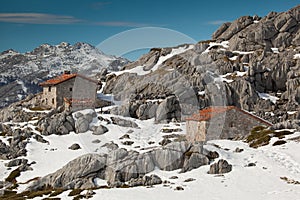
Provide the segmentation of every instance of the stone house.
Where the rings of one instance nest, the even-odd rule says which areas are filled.
[[[242,138],[249,134],[252,129],[256,126],[272,126],[271,123],[248,112],[234,106],[217,106],[213,107],[209,107],[201,110],[197,113],[186,119],[186,129],[187,133],[186,137],[189,142],[201,142],[214,139],[237,139]]]
[[[89,108],[94,108],[95,106],[97,85],[97,81],[84,76],[80,74],[73,74],[67,71],[66,71],[61,75],[56,77],[48,80],[39,84],[43,88],[42,97],[42,105],[52,108],[57,108],[60,106],[64,105],[74,111]]]

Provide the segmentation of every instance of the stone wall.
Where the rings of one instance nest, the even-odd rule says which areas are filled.
[[[47,86],[43,87],[43,95],[42,95],[43,97],[42,104],[48,107],[55,108],[56,108],[57,104],[56,93],[57,95],[57,90],[56,86]]]
[[[206,135],[206,121],[199,121],[189,120],[187,121],[186,122],[186,132],[187,130],[186,138],[188,141],[194,143],[192,142],[201,141],[205,141]]]
[[[96,83],[84,78],[77,76],[74,83],[74,87],[72,95],[72,99],[74,100],[72,103],[72,111],[75,111],[84,109],[89,108],[93,108],[95,107],[96,93],[97,89],[97,85]]]
[[[187,138],[188,142],[202,141],[206,141],[216,139],[241,139],[246,137],[254,127],[259,126],[269,126],[268,123],[264,122],[261,119],[257,118],[249,113],[236,109],[229,109],[226,113],[220,114],[214,117],[208,121],[195,121],[189,120],[186,122]]]
[[[72,110],[75,111],[84,109],[89,108],[94,108],[95,104],[97,84],[87,79],[78,76],[75,78],[73,78],[63,82],[54,86],[47,86],[43,87],[43,98],[42,102],[43,104],[52,108],[56,108],[62,105],[64,105],[64,98],[71,99],[72,99]],[[49,92],[49,87],[51,87],[50,91]]]
[[[65,98],[69,99],[73,97],[72,96],[74,90],[74,86],[75,80],[77,78],[73,78],[56,85],[57,89],[57,94],[56,98],[57,102],[57,107],[64,105],[64,98]]]

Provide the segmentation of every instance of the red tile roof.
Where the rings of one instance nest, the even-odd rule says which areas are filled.
[[[220,114],[230,110],[234,109],[243,113],[249,116],[250,117],[254,118],[259,121],[269,126],[273,125],[269,122],[261,118],[250,113],[246,111],[241,109],[234,106],[212,106],[214,107],[210,107],[200,110],[199,113],[194,114],[190,117],[186,118],[187,121],[208,121],[212,118]]]
[[[69,80],[78,76],[79,77],[89,80],[89,81],[97,83],[98,82],[94,80],[79,74],[63,74],[61,75],[56,77],[48,80],[39,84],[39,85],[43,87],[43,86],[47,86],[56,85],[68,80]]]

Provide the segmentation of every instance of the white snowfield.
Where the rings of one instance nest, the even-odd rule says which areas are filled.
[[[92,199],[119,200],[119,199],[126,200],[157,200],[161,199],[170,200],[179,200],[183,199],[196,200],[203,199],[226,200],[238,199],[249,200],[286,200],[297,200],[300,196],[300,184],[289,184],[281,177],[285,177],[291,180],[300,181],[300,146],[299,142],[300,132],[297,132],[284,138],[288,143],[277,146],[271,146],[277,139],[272,138],[270,144],[256,149],[250,148],[247,143],[240,141],[218,140],[208,141],[205,148],[219,153],[220,157],[213,162],[217,162],[221,157],[233,165],[233,170],[227,174],[219,175],[206,174],[209,170],[209,165],[201,167],[185,173],[179,173],[179,170],[166,172],[157,169],[149,174],[155,174],[161,177],[163,181],[166,180],[172,183],[167,185],[162,184],[151,187],[120,188],[104,189],[94,190],[95,194]],[[29,160],[29,162],[36,161],[32,166],[33,170],[24,172],[17,179],[18,182],[24,182],[35,177],[41,177],[56,171],[70,161],[79,156],[88,153],[98,153],[105,152],[106,148],[100,146],[112,141],[117,144],[122,148],[133,149],[141,152],[148,151],[144,148],[157,148],[158,142],[162,140],[162,136],[173,133],[163,133],[161,129],[183,129],[179,132],[173,132],[176,134],[185,134],[185,123],[155,124],[153,119],[143,121],[130,118],[125,118],[137,123],[140,129],[120,127],[112,124],[107,124],[94,118],[93,124],[103,124],[110,130],[103,135],[93,135],[90,131],[78,134],[72,133],[62,136],[53,135],[49,136],[43,136],[49,143],[40,143],[31,138],[27,146],[28,154],[25,158]],[[9,170],[3,165],[8,161],[0,160],[0,176],[1,180],[5,179],[15,167]],[[130,135],[130,141],[134,141],[134,145],[128,146],[121,143],[125,139],[118,139],[129,130],[134,130]],[[77,142],[82,148],[75,151],[67,148]],[[73,199],[68,196],[70,190],[58,195],[62,199]],[[19,124],[22,126],[30,126],[34,128],[32,124],[37,121]],[[105,181],[100,179],[95,181],[101,185],[105,185]],[[24,185],[20,184],[19,191],[24,190],[28,185]],[[104,118],[108,118],[113,115],[101,114],[97,114]],[[184,190],[179,191],[174,189],[180,185]],[[97,144],[91,142],[98,138],[101,142]],[[244,150],[239,153],[235,152],[236,147]],[[185,182],[189,177],[196,180],[189,182]],[[256,166],[248,167],[248,163],[255,163]],[[178,179],[169,179],[173,176],[178,176]],[[8,139],[0,136],[1,140],[5,141]],[[47,196],[43,196],[35,199],[42,199]],[[152,140],[155,144],[147,144]],[[91,111],[85,110],[86,113]]]

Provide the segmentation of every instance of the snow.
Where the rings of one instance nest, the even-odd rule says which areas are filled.
[[[272,48],[270,49],[274,52],[272,53],[277,53],[278,55],[279,51],[278,48]]]
[[[266,93],[261,93],[257,92],[260,98],[264,99],[265,100],[269,100],[275,104],[276,104],[276,101],[280,99],[279,98]]]
[[[229,41],[223,41],[220,43],[215,42],[211,42],[210,41],[209,46],[203,53],[207,53],[211,51],[209,50],[213,47],[218,46],[222,47],[226,49],[229,48]]]
[[[20,80],[15,81],[17,82],[17,84],[21,85],[22,89],[26,94],[28,89],[25,87],[25,86],[24,82]]]
[[[152,68],[151,70],[144,70],[144,66],[137,66],[131,69],[115,72],[110,73],[118,76],[123,74],[126,73],[135,73],[140,76],[146,75],[152,72],[157,70],[162,64],[165,61],[170,58],[174,56],[185,52],[195,47],[193,46],[195,45],[190,45],[186,46],[182,46],[177,48],[173,48],[171,52],[168,54],[164,56],[160,56],[158,61],[157,62]]]
[[[234,57],[230,57],[229,60],[234,61],[236,61],[238,57],[239,56],[232,56]]]
[[[234,199],[253,200],[294,199],[298,199],[300,193],[299,186],[288,184],[279,178],[285,176],[292,179],[300,180],[300,172],[299,168],[300,156],[297,152],[300,150],[299,143],[291,141],[284,145],[280,146],[274,146],[270,145],[256,149],[252,149],[246,144],[240,141],[214,140],[207,143],[206,148],[211,150],[216,151],[220,154],[220,158],[226,159],[229,163],[233,165],[233,171],[229,173],[220,176],[207,174],[210,166],[204,166],[186,173],[179,173],[179,170],[170,172],[157,170],[149,174],[156,174],[164,180],[174,183],[166,187],[159,185],[149,188],[143,187],[129,188],[123,189],[119,188],[107,190],[95,190],[96,193],[92,199],[109,199],[114,200],[121,199],[125,200],[134,199],[142,199],[146,200],[161,199],[172,200],[189,199],[193,200],[204,199],[230,200]],[[245,150],[240,153],[234,153],[236,146]],[[174,188],[181,185],[184,189],[183,191],[175,191]],[[244,167],[251,162],[256,163],[256,167]],[[188,178],[193,178],[197,180],[190,182],[183,182]],[[169,179],[173,175],[178,176],[178,179]],[[221,149],[214,146],[214,143],[222,148]],[[227,152],[225,149],[229,149]]]
[[[295,54],[293,59],[300,59],[300,54]]]
[[[205,95],[205,91],[199,91],[198,94],[201,95]]]
[[[242,55],[252,54],[255,52],[253,51],[246,52],[244,51],[234,51],[231,53],[236,53]]]
[[[259,23],[259,21],[257,20],[252,21],[255,23]]]
[[[163,184],[152,187],[119,188],[92,190],[96,193],[92,199],[108,199],[115,200],[120,199],[124,200],[141,199],[147,200],[158,199],[172,200],[187,199],[195,200],[202,199],[230,200],[235,199],[251,200],[298,199],[300,194],[299,185],[288,184],[280,177],[286,177],[300,182],[300,147],[299,142],[290,139],[300,136],[300,131],[285,137],[286,144],[278,146],[272,146],[273,143],[279,139],[273,137],[270,144],[256,149],[250,148],[247,144],[242,141],[218,140],[208,141],[204,148],[213,151],[217,151],[220,157],[213,162],[217,162],[220,159],[226,159],[229,163],[233,165],[233,170],[229,173],[222,175],[211,175],[206,173],[209,171],[209,164],[185,173],[180,173],[180,170],[170,171],[163,171],[156,169],[148,174],[156,174],[164,180],[172,182],[166,186]],[[146,152],[159,146],[158,144],[162,139],[164,135],[173,134],[185,134],[186,130],[185,123],[155,124],[154,119],[142,120],[108,114],[99,114],[97,115],[109,120],[111,116],[133,121],[138,124],[139,128],[134,128],[122,127],[103,121],[99,121],[96,116],[93,121],[93,125],[104,125],[110,130],[103,135],[93,135],[90,130],[84,133],[76,134],[73,132],[67,135],[59,135],[42,136],[50,143],[39,143],[34,139],[30,139],[26,148],[28,152],[26,158],[29,162],[36,161],[36,164],[31,165],[32,171],[22,172],[20,177],[16,178],[18,182],[24,182],[35,177],[41,177],[56,171],[70,161],[78,157],[87,153],[107,153],[107,149],[102,145],[112,141],[120,146],[120,148],[142,152]],[[8,170],[4,165],[7,161],[0,160],[0,180],[4,180],[14,168]],[[118,139],[130,130],[134,131],[130,134],[130,141],[134,142],[132,146],[123,145],[121,141],[126,141],[126,139]],[[23,123],[15,123],[15,128],[20,127],[24,128],[28,126],[35,129],[36,120]],[[107,185],[106,181],[98,178],[92,180],[99,186]],[[67,148],[77,142],[82,148],[75,151]],[[162,129],[182,129],[182,131],[170,133],[163,133]],[[66,191],[58,196],[62,199],[73,199],[67,195],[71,191]],[[87,109],[79,112],[85,114],[92,113],[94,110]],[[19,184],[19,191],[23,190],[29,185],[25,184]],[[184,187],[184,191],[179,191],[173,190],[178,186]],[[238,147],[245,150],[239,153],[233,151]],[[250,163],[256,163],[255,167],[246,167]],[[101,140],[99,144],[91,143],[96,139]],[[189,178],[193,178],[196,180],[189,182],[184,182]],[[3,142],[7,142],[8,138],[0,137]],[[170,179],[171,176],[178,176],[178,179]],[[155,144],[148,144],[149,140]]]
[[[292,115],[298,112],[296,111],[288,111],[287,114]]]

